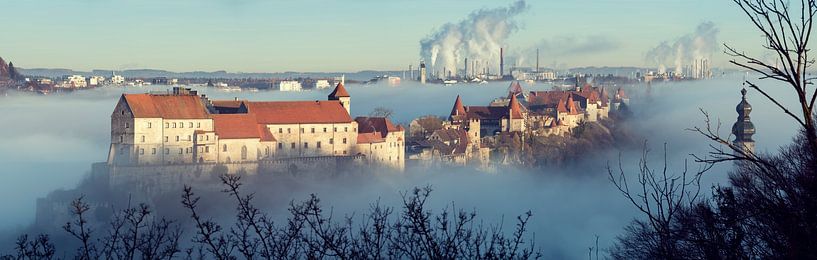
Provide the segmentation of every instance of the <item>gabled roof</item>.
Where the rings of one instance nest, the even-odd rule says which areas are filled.
[[[286,124],[309,123],[350,123],[352,119],[344,107],[337,101],[277,101],[273,102],[245,102],[248,108],[248,113],[255,114],[259,124]]]
[[[384,138],[391,132],[401,132],[405,130],[400,126],[395,126],[388,118],[380,117],[358,117],[354,119],[358,124],[358,133],[376,133]]]
[[[358,133],[357,139],[357,143],[359,144],[363,144],[380,143],[385,141],[386,140],[382,137],[381,137],[379,133],[375,132],[370,132],[372,133]]]
[[[123,94],[122,97],[132,112],[135,118],[153,118],[176,119],[204,119],[208,118],[208,113],[206,108],[198,95],[167,95],[163,94],[159,95],[153,94]]]
[[[510,110],[510,118],[513,119],[521,119],[523,118],[522,113],[522,109],[516,97],[516,95],[512,95],[508,106]]]
[[[519,81],[515,81],[511,83],[508,89],[508,92],[511,94],[518,94],[524,92],[524,91]]]
[[[335,89],[328,95],[329,99],[337,98],[342,97],[350,97],[350,96],[346,90],[342,82],[340,83],[338,83]]]
[[[470,106],[466,108],[468,118],[489,119],[494,120],[498,120],[508,116],[509,109],[506,107],[478,106]]]
[[[465,115],[466,113],[465,107],[463,105],[461,99],[462,98],[458,95],[455,101],[455,103],[450,114],[452,116],[458,116]]]
[[[215,133],[219,136],[220,139],[244,139],[261,138],[261,134],[259,126],[254,115],[252,114],[213,114],[211,116],[213,120]]]
[[[573,95],[569,95],[566,104],[567,108],[567,112],[572,115],[578,114],[579,112],[575,104],[575,102],[573,98]]]

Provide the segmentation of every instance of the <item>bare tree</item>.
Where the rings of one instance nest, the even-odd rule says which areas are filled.
[[[378,117],[389,118],[393,115],[394,111],[390,109],[385,107],[377,107],[371,112],[370,112],[369,116],[374,117]]]
[[[798,100],[798,105],[783,105],[779,98],[771,95],[760,86],[750,81],[746,81],[747,85],[761,93],[765,97],[776,105],[792,118],[804,129],[807,141],[810,145],[810,149],[817,151],[817,135],[814,119],[814,106],[817,99],[817,91],[811,82],[814,78],[808,76],[808,71],[814,63],[813,59],[809,57],[809,46],[813,25],[813,19],[817,11],[817,4],[815,0],[801,0],[793,5],[789,1],[779,0],[732,0],[743,12],[757,29],[762,33],[764,40],[764,48],[775,53],[775,62],[765,61],[745,53],[725,44],[726,54],[732,56],[731,63],[761,75],[760,80],[769,79],[781,82],[791,87]]]
[[[648,258],[669,259],[676,258],[683,254],[679,245],[680,237],[679,231],[675,225],[684,210],[697,202],[700,191],[700,176],[711,168],[711,164],[706,164],[694,172],[690,172],[686,160],[680,173],[669,173],[666,153],[667,149],[664,143],[663,167],[657,170],[648,165],[648,159],[649,149],[645,146],[638,164],[639,166],[635,183],[628,179],[628,175],[619,159],[618,170],[613,170],[612,166],[607,166],[609,179],[613,184],[644,216],[646,220],[637,220],[627,228],[628,236],[619,238],[618,242],[613,251],[613,256],[617,258]]]

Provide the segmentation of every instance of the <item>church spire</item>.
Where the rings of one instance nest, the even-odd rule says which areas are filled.
[[[732,128],[732,133],[735,137],[733,144],[744,151],[754,153],[755,142],[752,137],[755,133],[755,128],[749,117],[753,107],[746,101],[746,89],[741,89],[742,101],[737,105],[736,110],[738,117]]]

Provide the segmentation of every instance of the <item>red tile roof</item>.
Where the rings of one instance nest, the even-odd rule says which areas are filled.
[[[329,97],[329,99],[337,98],[342,97],[350,97],[343,84],[344,83],[338,83],[338,84],[331,94],[330,92]]]
[[[466,114],[466,111],[462,103],[461,99],[462,98],[458,95],[455,101],[455,103],[450,114],[451,116],[464,115]]]
[[[405,130],[400,126],[395,126],[388,118],[378,117],[358,117],[354,119],[358,124],[358,133],[378,133],[381,137],[385,138],[388,133],[395,132],[400,132]]]
[[[153,118],[176,119],[204,119],[208,118],[208,113],[206,108],[199,97],[194,95],[165,95],[143,94],[123,94],[122,97],[136,118]]]
[[[379,133],[375,132],[370,132],[372,133],[358,133],[357,139],[357,143],[360,144],[367,144],[384,142],[385,140],[381,137]]]
[[[259,124],[286,124],[309,123],[348,123],[352,121],[351,117],[344,107],[337,101],[278,101],[274,102],[245,102],[250,113],[256,115]]]
[[[521,85],[518,81],[515,81],[511,83],[508,89],[508,92],[512,94],[518,94],[524,92],[524,91]]]
[[[212,117],[216,134],[218,135],[220,139],[242,139],[261,138],[261,136],[255,116],[251,114],[213,114]]]
[[[513,119],[521,119],[523,118],[522,114],[522,110],[518,101],[516,97],[516,95],[512,95],[508,106],[510,110],[510,118]]]

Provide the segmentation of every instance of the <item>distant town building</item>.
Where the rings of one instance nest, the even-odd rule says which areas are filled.
[[[755,141],[751,138],[755,133],[755,128],[749,117],[752,110],[752,106],[748,102],[746,98],[746,88],[741,90],[742,99],[735,109],[738,114],[737,121],[733,124],[732,133],[735,137],[733,145],[745,152],[754,153],[755,149]]]
[[[369,163],[402,170],[404,166],[404,127],[392,124],[388,118],[366,117],[351,118],[349,112],[350,98],[343,85],[339,84],[326,101],[281,101],[273,102],[238,100],[211,100],[195,91],[177,87],[167,94],[123,94],[111,116],[111,145],[107,164],[123,166],[166,165],[178,164],[189,165],[213,163],[224,164],[273,164],[283,159],[299,159],[361,156]]]
[[[105,77],[99,76],[91,76],[90,78],[89,76],[88,85],[91,86],[98,86],[104,84],[105,80]]]
[[[315,89],[325,89],[330,87],[331,86],[328,80],[322,79],[318,80],[316,80],[314,84],[315,84]]]
[[[115,75],[117,74],[113,73],[111,78],[110,79],[111,83],[115,85],[121,85],[125,83],[125,79],[124,77],[120,75]]]
[[[278,83],[278,87],[279,91],[302,91],[302,86],[300,82],[291,80],[284,80],[286,81],[281,81]]]
[[[81,75],[74,75],[67,77],[64,83],[64,87],[73,88],[82,88],[87,87],[87,83],[85,77]]]

